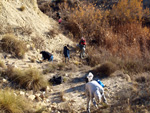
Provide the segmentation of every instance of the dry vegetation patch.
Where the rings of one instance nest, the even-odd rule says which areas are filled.
[[[22,41],[17,39],[14,35],[10,34],[8,34],[4,36],[1,41],[2,45],[1,47],[4,52],[6,52],[10,53],[14,56],[18,58],[23,58],[25,53],[27,50],[25,42]]]
[[[6,66],[3,61],[0,60],[0,67],[5,68]]]
[[[45,49],[46,45],[44,39],[40,37],[36,36],[38,37],[32,37],[32,43],[33,43],[35,48],[38,49],[42,50]]]
[[[33,91],[42,90],[46,89],[47,84],[48,86],[48,81],[44,80],[44,79],[41,72],[38,69],[34,68],[29,69],[25,70],[22,70],[17,68],[9,67],[5,72],[5,76],[7,76],[12,83],[16,83],[19,87],[24,88],[30,90],[35,90]]]
[[[74,35],[71,35],[77,40],[83,36],[85,37],[87,41],[90,46],[93,46],[94,49],[88,54],[89,56],[90,65],[94,66],[100,63],[101,63],[100,57],[102,52],[98,49],[99,47],[104,48],[106,52],[108,52],[116,57],[116,56],[122,58],[120,59],[125,60],[130,57],[131,59],[136,58],[142,59],[143,58],[149,59],[149,50],[150,46],[149,42],[150,38],[149,32],[149,28],[145,27],[142,26],[143,21],[142,17],[149,14],[147,8],[145,11],[143,8],[142,3],[140,0],[136,0],[128,1],[120,0],[117,4],[113,6],[111,10],[108,10],[103,7],[101,7],[101,8],[89,3],[81,2],[77,6],[70,8],[68,5],[64,6],[64,4],[63,4],[59,6],[61,14],[61,16],[64,20],[63,25],[66,31],[67,30]],[[107,55],[106,58],[108,58]]]
[[[117,70],[117,68],[116,64],[114,64],[111,62],[106,62],[101,65],[94,67],[96,68],[91,71],[100,77],[106,77],[111,76],[111,74]]]
[[[0,91],[0,112],[5,113],[23,113],[27,112],[29,113],[33,112],[32,107],[31,109],[32,104],[29,104],[29,103],[24,97],[16,95],[13,90],[8,89],[4,89]]]

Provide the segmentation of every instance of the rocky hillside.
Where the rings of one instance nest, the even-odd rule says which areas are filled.
[[[58,61],[59,60],[61,60],[61,55],[56,53],[62,51],[64,44],[71,43],[69,44],[73,43],[67,38],[63,35],[61,33],[59,30],[59,26],[56,21],[48,17],[39,10],[37,5],[37,1],[35,0],[23,1],[21,2],[20,0],[16,1],[10,1],[2,0],[0,4],[1,4],[0,17],[1,18],[0,23],[1,28],[0,33],[0,35],[1,39],[3,35],[9,33],[16,35],[19,39],[19,40],[23,40],[30,45],[28,45],[29,49],[33,44],[32,43],[34,37],[34,42],[37,38],[37,44],[39,39],[42,43],[39,48],[38,45],[33,45],[38,47],[35,48],[37,49],[38,48],[41,50],[45,50],[49,51],[53,53],[55,57],[54,59]],[[28,51],[30,52],[29,56],[31,56],[33,52]],[[40,52],[38,51],[37,50],[38,53],[37,54]]]
[[[26,106],[28,106],[32,103],[30,107],[26,112],[31,113],[86,113],[86,97],[84,92],[85,78],[88,72],[95,69],[84,64],[81,59],[78,58],[79,54],[72,54],[70,62],[65,64],[63,61],[62,49],[65,44],[76,45],[69,37],[64,36],[60,29],[61,26],[54,20],[50,18],[44,14],[40,11],[37,5],[37,0],[0,0],[0,39],[2,39],[6,34],[10,34],[16,36],[18,40],[24,41],[28,49],[23,59],[19,59],[13,56],[13,54],[7,53],[0,49],[0,89],[0,102],[3,100],[1,92],[3,92],[7,89],[12,89],[14,97],[19,96],[25,97],[28,101]],[[118,70],[103,79],[95,75],[94,79],[100,79],[105,85],[105,93],[107,100],[109,104],[108,106],[101,104],[97,110],[93,106],[91,110],[94,113],[121,113],[124,109],[126,113],[130,113],[131,103],[134,105],[138,105],[138,109],[135,109],[139,112],[146,113],[150,110],[149,104],[150,106],[149,99],[143,98],[145,95],[141,84],[138,88],[139,84],[136,82],[131,80],[130,76]],[[46,82],[54,76],[63,76],[63,83],[59,85],[55,85],[49,84],[46,88],[39,91],[34,90],[31,88],[43,78]],[[23,78],[29,75],[34,76],[34,74],[28,70],[25,73],[24,70],[32,68],[33,67],[37,67],[36,74],[39,75],[38,71],[42,72],[39,81],[38,77],[34,82],[24,84],[20,82],[19,73],[24,81],[27,81],[23,79]],[[41,59],[39,52],[42,50],[46,50],[54,54],[54,63],[48,62],[38,63]],[[147,83],[145,79],[148,75],[147,73],[143,75],[139,75],[144,77],[144,79],[141,77],[142,84],[146,84]],[[33,79],[35,77],[32,77],[27,80]],[[17,110],[13,113],[19,113]],[[18,83],[22,84],[19,87]],[[147,95],[149,98],[149,91]],[[136,93],[136,96],[132,95]],[[0,106],[0,109],[4,106]],[[17,108],[16,106],[11,108]],[[20,112],[24,113],[25,111]]]

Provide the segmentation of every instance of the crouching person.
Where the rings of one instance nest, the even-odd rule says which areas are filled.
[[[46,51],[42,51],[39,53],[43,55],[42,56],[43,60],[53,61],[53,55],[50,53]]]
[[[88,82],[86,83],[85,88],[85,93],[87,97],[87,112],[90,113],[90,106],[91,100],[92,102],[96,108],[98,108],[97,105],[97,104],[101,102],[102,99],[103,101],[103,102],[107,104],[107,101],[104,94],[104,89],[103,88],[97,81],[93,80],[93,76],[95,76],[91,73],[89,73],[89,75],[87,77]]]

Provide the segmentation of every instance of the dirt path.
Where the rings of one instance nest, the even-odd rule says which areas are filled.
[[[75,113],[79,113],[83,112],[84,113],[86,109],[86,97],[84,91],[85,84],[85,80],[84,77],[85,77],[87,73],[85,71],[84,73],[80,72],[75,72],[70,78],[67,82],[60,85],[52,86],[53,92],[50,94],[51,102],[55,104],[55,103],[57,104],[57,108],[63,112],[64,108],[66,111],[66,108],[68,112],[70,111],[74,111]],[[103,89],[105,89],[105,93],[107,100],[109,104],[109,105],[113,105],[116,100],[117,103],[117,93],[121,93],[119,92],[125,93],[123,90],[131,87],[131,83],[127,81],[126,77],[122,72],[118,71],[114,73],[114,77],[112,77],[101,79],[101,81],[107,86]],[[69,75],[71,72],[66,73]],[[64,113],[66,112],[65,110]],[[96,80],[96,77],[95,78]]]

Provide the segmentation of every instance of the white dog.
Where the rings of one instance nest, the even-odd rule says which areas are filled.
[[[106,103],[107,105],[107,103],[104,93],[104,89],[103,88],[97,81],[93,80],[94,75],[90,72],[87,77],[88,81],[88,83],[86,83],[85,88],[85,93],[87,97],[87,112],[90,113],[90,102],[92,101],[95,107],[97,108],[97,104],[102,101],[100,100],[103,99],[104,103]]]

